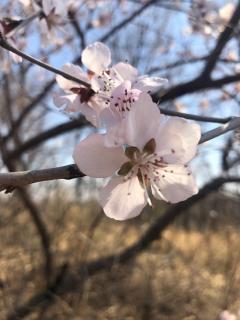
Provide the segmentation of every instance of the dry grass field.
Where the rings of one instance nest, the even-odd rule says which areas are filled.
[[[163,233],[162,238],[155,242],[135,259],[124,265],[119,265],[117,261],[111,269],[88,278],[73,292],[54,297],[54,303],[36,309],[25,319],[63,320],[68,319],[101,320],[105,319],[118,320],[198,320],[216,320],[221,311],[227,309],[236,313],[240,307],[240,234],[238,216],[239,203],[219,194],[210,197],[205,201],[194,206],[183,219],[179,219],[174,225]],[[123,223],[115,222],[105,217],[95,203],[62,203],[60,197],[42,204],[42,215],[51,236],[55,267],[67,260],[73,273],[77,270],[77,266],[84,261],[117,252],[133,243],[147,227],[154,216],[147,210],[137,219]],[[10,203],[2,202],[0,220],[0,237],[1,241],[0,258],[0,319],[7,319],[8,314],[34,294],[44,288],[43,258],[39,239],[27,212],[14,200]],[[160,207],[156,214],[160,214],[163,209]]]

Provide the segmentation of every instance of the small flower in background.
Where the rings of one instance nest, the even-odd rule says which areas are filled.
[[[38,22],[40,27],[42,40],[44,44],[46,42],[48,43],[50,39],[52,44],[59,44],[61,40],[58,36],[58,31],[64,32],[64,27],[68,21],[68,8],[71,3],[70,0],[63,1],[53,0],[34,0],[30,1],[26,0],[18,0],[22,6],[24,11],[28,15],[38,15]]]
[[[234,11],[235,6],[234,3],[230,2],[228,2],[219,9],[219,16],[222,21],[226,23],[227,22],[228,22],[232,15]]]
[[[121,121],[121,129],[115,147],[107,147],[105,140],[105,135],[93,134],[78,144],[74,151],[73,157],[80,170],[88,176],[99,178],[112,177],[100,194],[100,202],[106,215],[117,220],[125,220],[139,215],[147,203],[151,204],[151,196],[169,202],[174,203],[185,200],[195,194],[198,190],[195,181],[187,164],[195,155],[200,136],[200,127],[195,124],[191,124],[182,119],[174,118],[169,119],[161,114],[157,105],[153,103],[150,96],[143,92],[129,111],[127,117]]]
[[[19,26],[22,21],[21,19],[17,19],[3,18],[4,19],[0,20],[0,32],[2,37],[5,38],[6,38],[10,45],[11,45],[14,47],[16,47],[16,42],[13,36],[9,36],[10,32],[14,30],[15,28]],[[19,63],[22,62],[22,58],[19,56],[11,52],[9,52],[10,55],[12,59],[15,63]]]
[[[56,95],[54,99],[55,104],[60,107],[64,110],[68,112],[82,112],[89,122],[90,121],[95,127],[100,125],[99,121],[100,113],[105,106],[102,100],[97,96],[95,91],[91,88],[87,88],[72,81],[67,80],[61,76],[57,75],[56,80],[61,89],[65,91],[66,95]],[[91,79],[93,75],[103,72],[108,67],[111,62],[111,53],[108,47],[101,43],[96,42],[94,46],[90,46],[85,49],[82,54],[82,60],[83,64],[90,70],[86,73],[78,66],[71,64],[67,64],[63,67],[63,71],[74,76],[79,79],[91,84]]]
[[[54,29],[62,30],[60,29],[66,24],[67,16],[67,12],[66,3],[62,2],[63,1],[51,0],[42,0],[41,6],[42,12],[40,16],[40,26],[42,33],[46,39],[53,39],[56,35],[56,31],[58,31]]]
[[[93,20],[91,23],[92,27],[96,28],[103,27],[111,23],[112,17],[112,15],[110,13],[107,12],[99,14],[98,18]]]
[[[221,312],[219,316],[219,320],[237,320],[237,316],[236,315],[231,313],[227,310],[225,310]]]

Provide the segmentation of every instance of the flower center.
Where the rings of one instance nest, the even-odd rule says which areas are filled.
[[[158,156],[155,152],[156,146],[156,142],[154,138],[152,138],[144,145],[142,152],[136,147],[130,146],[125,149],[125,154],[129,159],[129,161],[123,164],[119,170],[117,174],[124,176],[125,180],[131,179],[133,175],[137,174],[139,180],[141,184],[145,187],[147,187],[151,178],[154,173],[157,173],[157,170],[166,166],[163,162],[163,158]]]
[[[79,87],[73,87],[75,88],[71,88],[71,91],[76,94],[79,95],[80,101],[81,103],[88,102],[90,99],[95,93],[91,88]]]
[[[96,93],[107,95],[105,94],[109,94],[110,96],[110,93],[113,89],[114,88],[118,85],[117,80],[114,74],[111,74],[114,72],[111,70],[104,70],[100,76],[99,74],[97,78],[98,80],[99,88],[99,92]]]

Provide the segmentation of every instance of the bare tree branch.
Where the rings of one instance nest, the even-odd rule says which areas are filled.
[[[38,208],[33,201],[27,191],[19,187],[17,191],[21,200],[29,212],[34,223],[36,227],[40,237],[42,247],[45,260],[44,272],[47,284],[49,283],[51,278],[53,266],[52,255],[50,245],[50,237],[48,233],[47,229],[41,217],[41,215],[38,209]]]
[[[202,135],[200,142],[201,143],[203,143],[210,140],[215,138],[228,132],[236,129],[240,127],[240,117],[235,117],[237,118],[234,118],[229,122],[212,130],[209,131]]]
[[[50,238],[46,227],[42,219],[37,206],[35,204],[28,192],[21,187],[17,189],[17,193],[20,199],[23,203],[27,209],[34,224],[38,232],[40,239],[42,247],[45,260],[44,269],[44,273],[46,281],[46,286],[48,286],[50,282],[52,273],[52,255],[50,245]],[[15,171],[16,169],[14,165],[11,161],[3,159],[3,160],[9,171]],[[3,144],[1,147],[3,153],[5,152],[6,148],[7,147]]]
[[[211,89],[217,89],[229,84],[240,81],[240,73],[235,73],[237,74],[227,76],[222,78],[211,80],[213,79],[207,79],[204,77],[200,76],[195,79],[185,83],[177,85],[169,89],[164,95],[160,97],[156,93],[153,98],[155,102],[160,100],[161,103],[167,101],[175,99],[187,94],[195,93],[199,91]]]
[[[195,57],[188,59],[184,59],[178,60],[174,62],[161,66],[153,67],[148,70],[148,74],[152,74],[157,72],[161,72],[166,70],[175,68],[190,64],[207,61],[206,60],[208,59],[209,55],[205,55],[200,57]],[[229,64],[237,64],[240,62],[237,60],[233,60],[225,58],[219,58],[218,61]]]
[[[213,70],[225,46],[230,39],[232,35],[234,32],[235,27],[238,25],[240,17],[240,4],[239,2],[230,20],[223,31],[220,35],[217,42],[215,47],[209,56],[206,64],[201,76],[206,77],[210,77]]]
[[[232,120],[234,117],[219,118],[197,115],[186,113],[179,112],[162,108],[160,108],[161,113],[165,115],[174,116],[175,116],[191,120],[193,120],[201,122],[220,123],[224,124]]]
[[[91,86],[90,84],[67,73],[59,69],[53,67],[31,56],[12,46],[0,35],[0,46],[5,49],[16,54],[21,57],[31,62],[32,63],[41,67],[56,74],[60,75],[65,78],[69,80],[73,81],[88,88],[92,87]]]
[[[0,173],[0,191],[6,190],[6,192],[11,192],[14,188],[38,182],[53,180],[62,179],[70,179],[77,178],[86,176],[81,172],[80,172],[76,165],[72,164],[65,166],[54,168],[26,171],[20,172]],[[240,117],[235,117],[237,118],[233,118],[227,123],[203,134],[199,143],[200,144],[215,138],[226,133],[227,132],[235,129],[240,127]]]
[[[18,157],[23,153],[31,149],[36,147],[42,143],[49,139],[76,129],[80,129],[88,125],[89,124],[85,118],[81,117],[77,119],[58,125],[39,134],[30,139],[14,150],[8,152],[8,153],[4,155],[5,159],[14,159]]]
[[[112,36],[117,32],[127,25],[129,23],[138,16],[150,6],[156,3],[159,0],[151,0],[147,2],[134,12],[128,17],[115,26],[110,30],[103,36],[98,41],[105,42]]]
[[[81,173],[75,164],[68,165],[54,168],[43,169],[41,170],[34,170],[18,172],[0,173],[0,191],[5,189],[8,191],[10,191],[15,187],[23,186],[37,182],[48,181],[59,179],[71,179],[86,176],[82,173]]]

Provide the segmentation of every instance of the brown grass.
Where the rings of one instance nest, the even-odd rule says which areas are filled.
[[[187,231],[181,227],[181,220],[163,233],[162,239],[153,243],[147,251],[141,254],[133,261],[124,266],[116,264],[111,271],[102,272],[90,278],[85,282],[84,287],[72,293],[56,298],[55,303],[45,310],[41,308],[26,319],[43,319],[48,320],[57,319],[79,319],[90,320],[97,319],[130,320],[134,319],[141,320],[153,319],[166,320],[191,320],[198,319],[205,320],[216,319],[221,310],[228,309],[235,312],[240,308],[240,252],[239,248],[240,238],[238,226],[231,223],[222,223],[213,231],[208,222],[198,230],[197,226]],[[42,213],[52,239],[55,267],[65,261],[69,261],[73,272],[82,261],[116,252],[134,242],[147,227],[152,216],[146,211],[139,219],[122,223],[115,222],[102,216],[98,221],[96,228],[92,231],[88,230],[98,213],[99,208],[93,203],[82,205],[78,203],[71,203],[60,205],[53,201],[44,208]],[[13,211],[8,206],[3,205],[0,221],[0,236],[1,240],[0,261],[0,319],[5,319],[8,313],[44,287],[42,268],[42,253],[39,239],[26,211],[20,209]],[[200,207],[196,207],[194,212],[198,213]],[[205,213],[209,210],[205,202]],[[209,199],[212,211],[212,203]]]

